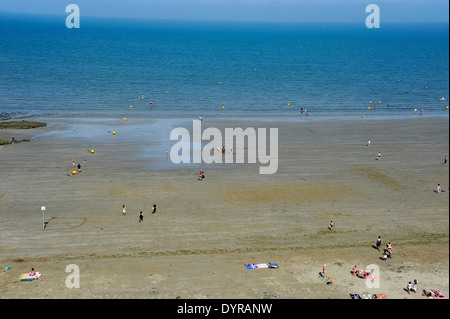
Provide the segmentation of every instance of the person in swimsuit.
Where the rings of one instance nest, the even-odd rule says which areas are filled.
[[[156,205],[154,202],[152,209],[152,214],[156,214]]]
[[[123,216],[127,215],[126,214],[126,206],[124,203],[123,208]]]
[[[382,251],[380,250],[381,246],[381,236],[378,236],[376,243],[376,248],[377,246],[378,251]]]
[[[143,223],[143,219],[144,215],[143,217],[143,213],[144,212],[140,211],[139,216],[139,222],[142,223]]]

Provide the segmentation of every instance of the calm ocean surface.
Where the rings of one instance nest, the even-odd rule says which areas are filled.
[[[66,16],[56,17],[31,16],[0,13],[0,113],[5,117],[84,116],[88,114],[101,117],[119,118],[130,113],[131,104],[133,114],[144,117],[187,116],[193,115],[214,116],[292,117],[300,114],[300,107],[307,108],[310,117],[337,118],[366,115],[399,117],[412,117],[414,108],[424,109],[424,115],[448,117],[447,101],[440,101],[441,97],[449,98],[449,41],[448,24],[401,24],[381,25],[381,29],[369,29],[363,24],[312,24],[189,22],[98,19],[81,17],[80,29],[68,29],[65,24]],[[368,111],[369,102],[375,100],[377,105]],[[138,99],[143,93],[144,99]]]

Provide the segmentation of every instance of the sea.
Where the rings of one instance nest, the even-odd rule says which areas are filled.
[[[66,15],[50,16],[0,13],[0,112],[2,119],[31,117],[40,118],[119,118],[130,116],[145,118],[186,117],[242,117],[295,120],[308,113],[308,120],[338,120],[368,118],[409,118],[423,109],[423,116],[448,117],[449,79],[449,23],[380,24],[380,28],[367,29],[365,22],[349,24],[337,23],[286,23],[183,21],[81,17],[79,28],[67,28]]]

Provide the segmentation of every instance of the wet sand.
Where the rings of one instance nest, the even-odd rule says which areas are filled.
[[[279,127],[279,164],[277,174],[261,176],[258,172],[259,164],[171,165],[163,149],[169,149],[175,142],[167,139],[167,145],[159,145],[151,158],[138,155],[148,148],[151,139],[122,139],[109,133],[103,137],[61,138],[57,134],[41,135],[65,125],[56,121],[46,128],[0,131],[0,139],[37,137],[31,141],[0,147],[0,241],[0,269],[12,268],[0,274],[0,293],[3,298],[102,298],[227,299],[232,298],[255,299],[350,299],[349,294],[384,294],[390,299],[426,299],[421,293],[409,294],[404,290],[409,281],[419,280],[419,291],[437,289],[449,297],[449,193],[434,193],[438,182],[444,190],[449,187],[449,168],[441,163],[449,148],[448,119],[419,117],[402,120],[369,120],[325,122],[302,121],[268,122],[204,120],[203,127]],[[368,287],[365,281],[349,274],[355,264],[362,270],[372,264],[378,266],[379,288]],[[68,289],[66,283],[68,265],[78,265],[80,273],[80,288]],[[374,246],[377,236],[382,236],[383,247],[390,241],[393,246],[393,257],[384,262]],[[19,274],[29,271],[33,267],[43,275],[34,282],[19,282]],[[246,270],[244,264],[276,262],[280,268]],[[318,276],[323,264],[327,264],[326,275],[336,279],[329,286]],[[80,162],[82,173],[72,176],[72,161]],[[197,181],[198,169],[206,171],[206,181]],[[107,123],[117,126],[133,125],[131,120]],[[143,210],[144,223],[138,223],[138,213]],[[157,203],[157,215],[151,213],[152,203]],[[41,206],[46,206],[44,230]],[[127,206],[127,216],[122,215],[122,204]],[[327,229],[331,220],[335,225],[333,232]],[[378,151],[382,153],[382,161],[377,160]]]

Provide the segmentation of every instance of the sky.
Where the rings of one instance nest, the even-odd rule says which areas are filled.
[[[377,4],[380,10],[380,22],[391,23],[449,22],[449,0],[443,0],[64,0],[0,0],[0,12],[8,12],[32,14],[69,15],[65,11],[66,6],[73,3],[80,7],[80,18],[84,16],[136,18],[141,19],[238,21],[279,22],[316,22],[320,23],[333,22],[364,22],[369,13],[364,12],[368,4]]]

